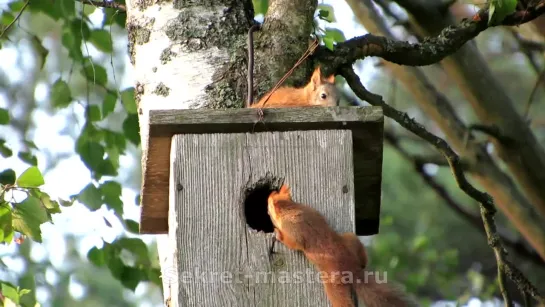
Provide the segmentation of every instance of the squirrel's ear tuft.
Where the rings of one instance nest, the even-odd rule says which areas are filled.
[[[329,83],[334,83],[335,81],[335,76],[336,75],[332,74],[331,75],[325,78],[325,81]]]
[[[322,79],[321,75],[320,66],[317,66],[314,71],[311,78],[311,83],[313,86],[313,90],[314,90],[322,83]]]
[[[287,197],[291,197],[291,192],[289,187],[285,184],[283,184],[280,189],[279,192],[279,194],[283,194],[289,196]]]

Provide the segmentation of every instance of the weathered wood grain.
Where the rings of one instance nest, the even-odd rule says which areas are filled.
[[[244,189],[269,174],[285,178],[285,182],[291,187],[294,200],[311,205],[324,214],[336,231],[355,231],[354,214],[355,203],[353,189],[354,168],[352,158],[353,139],[351,130],[326,130],[320,131],[257,133],[193,134],[173,136],[173,160],[171,178],[170,234],[179,280],[176,290],[171,292],[173,306],[311,306],[316,307],[329,306],[322,287],[316,276],[316,271],[304,257],[302,253],[289,250],[279,243],[275,245],[275,253],[271,262],[268,255],[272,235],[250,229],[247,225],[244,214]],[[207,277],[216,274],[217,281],[205,282],[194,280],[196,269]],[[234,278],[229,282],[220,282],[221,275]]]
[[[249,132],[305,130],[348,129],[360,128],[383,122],[382,108],[378,107],[310,107],[288,108],[263,108],[263,120],[259,122],[259,117],[256,109],[231,109],[213,110],[209,109],[179,110],[150,110],[150,136],[171,135],[181,133],[226,133]]]
[[[383,138],[383,116],[381,107],[309,107],[305,108],[291,108],[263,109],[264,116],[261,122],[255,109],[238,109],[216,110],[203,109],[191,110],[150,110],[149,140],[143,151],[144,166],[141,195],[141,216],[140,233],[162,234],[168,232],[168,181],[170,169],[167,162],[170,158],[170,140],[174,134],[241,133],[249,133],[271,131],[350,130],[353,135],[355,184],[356,190],[351,190],[347,193],[355,193],[356,201],[356,234],[361,235],[377,234],[379,225]]]

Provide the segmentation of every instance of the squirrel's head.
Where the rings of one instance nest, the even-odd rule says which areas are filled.
[[[313,104],[319,106],[338,106],[340,98],[340,94],[334,83],[335,77],[333,74],[325,78],[322,76],[320,67],[318,66],[314,71],[312,75],[311,80],[308,85],[308,89],[312,99]]]
[[[291,200],[291,192],[289,187],[285,184],[284,184],[280,187],[279,191],[273,191],[269,196],[269,201],[286,200]]]
[[[291,195],[289,187],[287,185],[283,184],[279,190],[280,191],[272,191],[268,198],[268,213],[271,218],[273,225],[277,228],[282,228],[281,221],[278,217],[278,212],[282,206],[283,201],[291,201]]]

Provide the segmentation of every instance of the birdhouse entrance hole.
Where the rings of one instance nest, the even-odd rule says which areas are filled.
[[[268,197],[272,191],[278,191],[284,179],[276,178],[268,174],[267,176],[250,185],[245,189],[244,198],[244,212],[247,225],[254,230],[261,231],[267,233],[272,233],[274,229],[272,222],[268,214],[267,207],[267,201]]]

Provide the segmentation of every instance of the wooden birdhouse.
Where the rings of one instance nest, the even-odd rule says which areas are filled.
[[[379,226],[383,140],[383,116],[381,107],[308,107],[296,108],[263,109],[263,119],[259,118],[255,109],[197,110],[150,110],[147,143],[144,148],[144,165],[141,201],[141,234],[167,234],[161,237],[159,249],[165,295],[172,306],[328,306],[326,297],[315,270],[300,252],[291,251],[278,242],[271,257],[269,251],[272,243],[273,227],[267,212],[267,196],[284,182],[290,186],[294,201],[313,206],[324,215],[335,230],[355,232],[359,236],[377,234]]]

